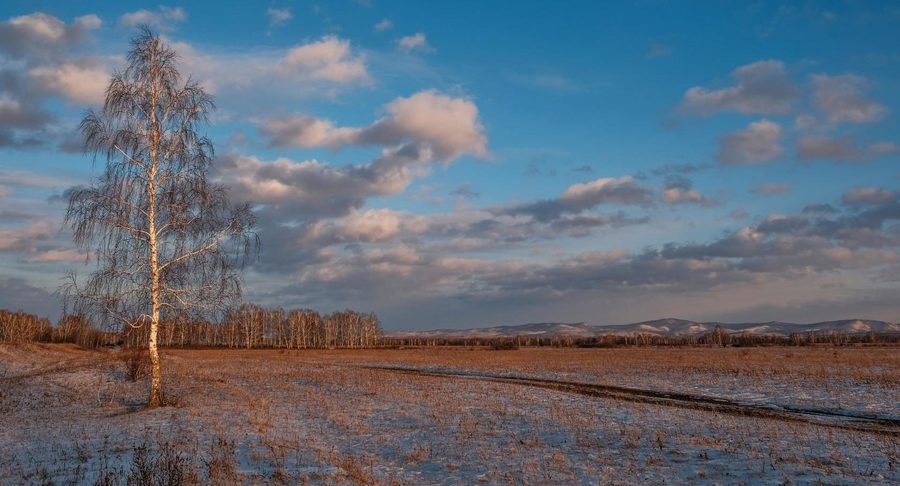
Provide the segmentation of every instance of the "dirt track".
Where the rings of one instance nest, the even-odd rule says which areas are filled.
[[[555,380],[464,371],[438,371],[414,368],[382,366],[359,366],[366,369],[422,376],[489,381],[549,389],[595,397],[728,414],[807,423],[827,427],[868,432],[900,437],[900,418],[878,416],[850,411],[781,406],[746,403],[721,398],[681,393],[674,393],[617,386]]]

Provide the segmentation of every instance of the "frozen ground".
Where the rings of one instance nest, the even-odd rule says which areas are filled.
[[[361,364],[515,373],[648,388],[697,390],[724,396],[822,403],[896,416],[900,364],[896,349],[854,354],[854,350],[741,350],[660,350],[376,351],[290,352],[268,351],[166,351],[164,361],[168,393],[179,405],[141,412],[147,382],[129,382],[116,352],[82,351],[69,346],[0,346],[0,484],[92,484],[102,477],[123,479],[134,471],[135,446],[174,453],[193,482],[223,484],[598,484],[739,484],[861,484],[896,484],[900,479],[900,446],[896,436],[607,399],[504,383],[412,375],[360,368]],[[833,367],[832,377],[820,375]]]

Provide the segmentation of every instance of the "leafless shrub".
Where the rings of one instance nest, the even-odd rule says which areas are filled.
[[[173,445],[163,442],[152,448],[145,443],[135,447],[130,471],[126,479],[126,486],[178,486],[198,483],[196,473],[189,461],[180,455]]]
[[[132,381],[137,381],[147,376],[150,370],[149,353],[145,350],[131,348],[122,351],[121,358],[125,366],[127,376]]]
[[[209,445],[209,458],[204,461],[207,477],[211,484],[233,484],[238,482],[237,473],[235,465],[235,443],[220,436],[213,442]]]

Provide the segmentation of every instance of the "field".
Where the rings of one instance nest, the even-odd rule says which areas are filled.
[[[0,484],[121,484],[161,472],[199,484],[672,484],[682,483],[739,484],[896,484],[900,479],[900,351],[890,347],[528,349],[506,351],[455,349],[292,351],[264,350],[165,350],[163,356],[165,386],[173,406],[145,411],[146,378],[130,381],[120,350],[85,350],[71,345],[0,345]]]

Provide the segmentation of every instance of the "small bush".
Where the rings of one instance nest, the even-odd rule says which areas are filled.
[[[235,463],[235,446],[234,442],[230,442],[222,437],[218,437],[215,442],[211,443],[209,447],[209,459],[205,461],[207,476],[211,484],[233,484],[237,482],[237,475]]]
[[[186,484],[195,484],[197,480],[195,472],[188,460],[180,456],[174,447],[168,443],[160,443],[156,449],[152,449],[145,444],[135,447],[130,470],[125,485],[130,486],[178,486]]]
[[[132,381],[136,381],[145,377],[149,374],[150,368],[149,355],[147,351],[131,348],[122,351],[121,358],[124,364],[128,378]]]

